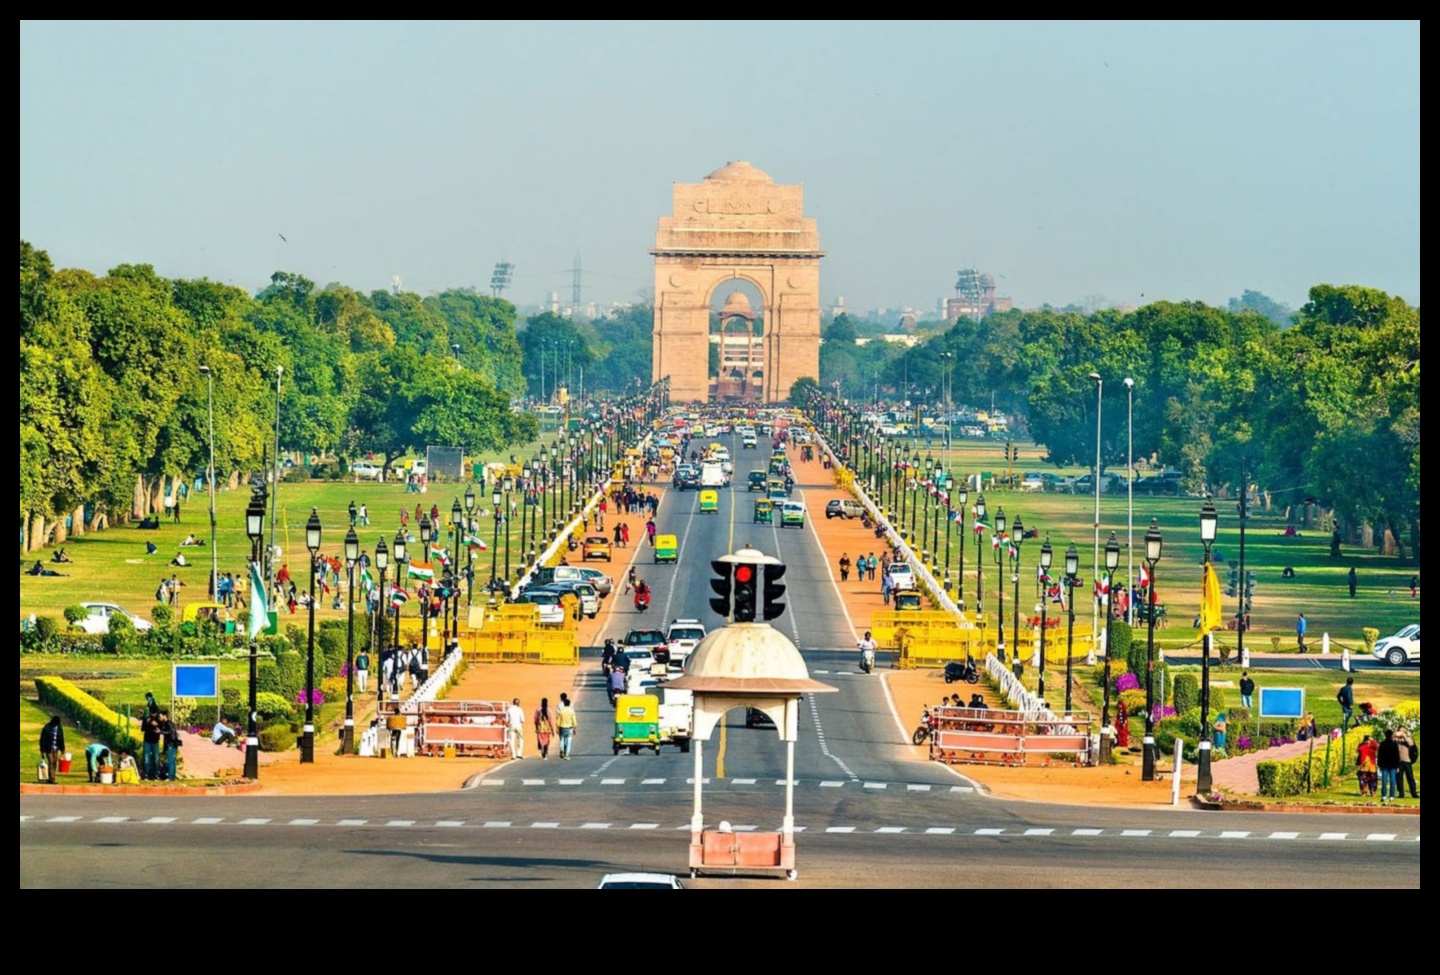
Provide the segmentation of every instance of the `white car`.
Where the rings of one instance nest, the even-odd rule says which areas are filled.
[[[377,465],[367,462],[358,462],[350,465],[350,471],[358,478],[370,480],[381,479],[383,472],[383,468]]]
[[[90,602],[81,604],[87,611],[87,616],[74,625],[87,634],[101,635],[109,632],[111,617],[116,616],[129,618],[135,630],[141,632],[150,630],[154,627],[150,621],[134,615],[111,603]]]
[[[1395,666],[1400,666],[1412,663],[1418,663],[1420,659],[1420,624],[1413,624],[1405,627],[1394,635],[1383,638],[1376,643],[1373,652],[1375,658]]]
[[[558,592],[540,589],[524,591],[515,599],[516,603],[536,604],[539,608],[539,620],[540,624],[563,625],[565,621],[565,610],[561,603],[561,596]]]
[[[706,635],[705,627],[698,619],[673,619],[667,633],[671,663],[682,663]]]
[[[1044,491],[1046,482],[1044,475],[1038,472],[1029,471],[1024,473],[1020,482],[1020,489],[1027,491]]]
[[[892,562],[887,570],[892,592],[911,590],[917,589],[916,579],[912,567],[906,562]]]
[[[653,873],[615,873],[603,875],[596,889],[684,889],[676,875]]]

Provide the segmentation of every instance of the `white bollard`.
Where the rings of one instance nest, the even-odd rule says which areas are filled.
[[[1322,646],[1322,655],[1328,655],[1330,652],[1330,640],[1328,632],[1322,634],[1321,642]]]
[[[1177,738],[1174,747],[1174,764],[1172,774],[1172,805],[1179,805],[1181,773],[1183,767],[1182,760],[1182,753],[1183,741]]]
[[[1350,654],[1348,646],[1342,646],[1342,658],[1341,662],[1342,670],[1349,672],[1351,669],[1351,663]]]
[[[1241,664],[1242,668],[1250,668],[1250,651],[1248,647],[1243,650],[1241,656]]]

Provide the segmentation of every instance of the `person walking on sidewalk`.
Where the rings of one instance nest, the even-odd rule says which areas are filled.
[[[1397,797],[1405,797],[1405,787],[1408,782],[1410,797],[1418,799],[1419,795],[1413,771],[1413,764],[1418,761],[1418,748],[1408,730],[1403,727],[1395,731],[1395,738],[1399,746],[1400,754],[1399,767],[1396,775]]]
[[[1249,676],[1248,671],[1243,671],[1242,676],[1239,682],[1239,690],[1242,706],[1248,709],[1252,709],[1252,701],[1255,690],[1255,681]]]
[[[39,744],[40,752],[46,764],[46,781],[51,784],[56,784],[60,761],[65,751],[65,741],[62,718],[55,714],[42,730]]]
[[[842,553],[838,563],[841,583],[848,581],[851,565],[851,561],[847,553]]]
[[[556,725],[558,729],[560,759],[565,760],[570,760],[574,737],[578,727],[578,720],[567,694],[562,692],[559,698],[559,704],[556,715]]]
[[[1401,757],[1400,744],[1395,740],[1393,729],[1385,729],[1382,742],[1378,746],[1376,758],[1380,777],[1382,803],[1393,801],[1397,796],[1397,774],[1400,767]]]
[[[507,710],[507,726],[509,734],[511,757],[515,759],[524,759],[524,729],[525,717],[517,696]]]
[[[554,732],[554,721],[548,703],[548,698],[542,697],[540,704],[534,713],[533,720],[537,747],[543,760],[548,758],[548,751]]]

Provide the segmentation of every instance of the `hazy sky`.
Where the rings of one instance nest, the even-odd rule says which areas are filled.
[[[783,183],[801,183],[823,247],[822,302],[928,310],[952,293],[958,268],[987,270],[1021,308],[1099,296],[1111,303],[1196,299],[1219,305],[1250,287],[1297,307],[1313,283],[1363,283],[1419,303],[1419,23],[384,23],[20,23],[20,235],[64,266],[104,272],[118,263],[152,263],[164,277],[209,277],[257,291],[277,269],[370,292],[400,276],[409,291],[487,286],[495,261],[517,265],[509,298],[522,306],[569,294],[578,252],[586,302],[629,301],[654,287],[650,248],[674,182],[697,182],[729,160],[747,160]]]

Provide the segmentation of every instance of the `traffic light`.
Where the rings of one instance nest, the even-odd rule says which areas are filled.
[[[735,622],[753,622],[756,616],[757,602],[757,566],[749,563],[736,563],[733,569],[733,618]]]
[[[709,600],[713,611],[722,617],[729,618],[731,610],[732,582],[732,563],[725,560],[711,560],[711,566],[717,577],[710,580],[710,586],[717,595]]]
[[[765,564],[762,568],[764,578],[762,594],[763,600],[762,618],[767,622],[784,614],[786,607],[785,603],[778,601],[785,592],[787,587],[779,580],[784,576],[786,569],[785,564]]]
[[[1006,441],[1006,449],[1005,458],[1007,462],[1012,463],[1018,461],[1018,450],[1013,442]]]

